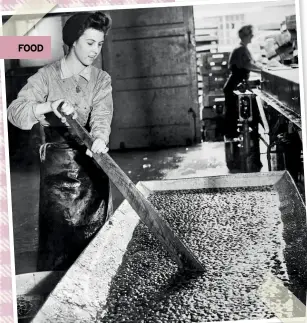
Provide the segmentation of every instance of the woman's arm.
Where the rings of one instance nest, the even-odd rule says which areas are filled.
[[[240,55],[240,63],[241,67],[253,72],[261,73],[262,70],[260,65],[257,64],[252,57],[251,53],[249,51],[246,47],[242,47]]]
[[[111,77],[105,72],[99,74],[96,88],[96,92],[93,99],[93,104],[90,118],[90,122],[91,134],[94,140],[100,139],[107,145],[109,142],[109,138],[111,130],[111,124],[113,116],[113,101],[112,94]]]
[[[22,88],[17,97],[9,106],[7,112],[8,116],[8,120],[14,125],[19,128],[24,130],[28,130],[32,129],[33,125],[39,122],[44,120],[44,114],[52,111],[50,102],[45,102],[48,95],[48,87],[47,78],[45,74],[45,70],[42,68],[35,74],[29,78],[26,85]]]
[[[252,61],[247,64],[247,69],[253,72],[261,73],[262,69],[261,66],[256,64],[256,63]]]

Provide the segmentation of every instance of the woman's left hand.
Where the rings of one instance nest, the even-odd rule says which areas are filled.
[[[98,154],[103,153],[101,154],[107,153],[109,149],[108,148],[105,143],[102,139],[98,138],[93,143],[91,150],[87,149],[86,154],[91,157],[92,157],[93,153]]]

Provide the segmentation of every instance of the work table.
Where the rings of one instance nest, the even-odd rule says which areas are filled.
[[[267,73],[265,74],[270,74],[272,75],[294,83],[299,84],[299,68],[284,68],[286,69],[278,70],[264,70],[263,69],[262,74]]]

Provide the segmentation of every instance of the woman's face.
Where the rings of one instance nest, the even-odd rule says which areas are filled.
[[[92,64],[99,54],[101,50],[102,46],[104,42],[104,32],[95,29],[89,28],[91,29],[86,29],[82,36],[74,43],[73,48],[74,51],[76,56],[83,65],[87,66]]]
[[[251,43],[252,41],[253,36],[254,38],[253,31],[254,30],[251,30],[249,35],[247,37],[248,43]]]
[[[252,35],[247,35],[241,39],[243,43],[248,44],[252,42],[253,35],[251,34]]]

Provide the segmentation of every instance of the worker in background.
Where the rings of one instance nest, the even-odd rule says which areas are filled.
[[[238,107],[237,102],[237,96],[232,92],[237,90],[237,86],[245,80],[247,82],[251,71],[257,72],[261,73],[261,68],[255,63],[249,50],[247,47],[251,42],[253,37],[253,25],[246,25],[241,28],[238,33],[240,40],[241,40],[239,46],[234,49],[229,58],[228,67],[230,71],[230,75],[225,84],[223,89],[225,97],[225,136],[230,139],[238,137],[239,134],[237,130],[237,122],[239,115]]]
[[[89,242],[103,225],[112,212],[112,204],[109,178],[97,167],[92,158],[92,153],[106,153],[110,135],[113,110],[111,79],[108,73],[91,65],[100,53],[107,33],[111,26],[111,19],[103,13],[78,13],[69,18],[63,29],[63,42],[70,49],[65,57],[42,68],[35,74],[29,78],[27,84],[22,88],[17,97],[8,108],[8,120],[19,129],[30,130],[35,124],[40,123],[46,141],[40,148],[41,167],[40,182],[39,230],[39,250],[37,271],[67,270],[85,248]],[[65,117],[70,114],[89,130],[94,141],[91,150],[87,150],[85,145],[73,134],[69,132]],[[58,109],[63,102],[62,110]]]

